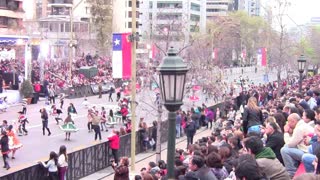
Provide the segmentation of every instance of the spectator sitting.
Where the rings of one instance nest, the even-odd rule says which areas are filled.
[[[238,179],[245,180],[267,180],[267,179],[260,171],[257,163],[255,159],[251,155],[245,154],[246,155],[242,155],[239,157],[238,164],[235,169],[235,174]]]
[[[285,132],[284,133],[285,146],[280,150],[286,169],[291,177],[293,177],[297,169],[297,164],[302,161],[302,156],[306,151],[307,153],[307,148],[303,141],[305,133],[306,134],[308,134],[314,132],[313,128],[302,120],[299,119],[301,119],[299,115],[295,113],[288,115],[288,122],[287,124],[284,128]]]
[[[189,162],[189,167],[190,171],[196,172],[195,173],[197,178],[201,179],[202,180],[217,180],[217,179],[211,170],[207,167],[206,167],[204,159],[200,156],[194,155]]]
[[[270,147],[263,147],[263,143],[259,137],[249,137],[244,140],[244,148],[246,152],[250,154],[255,156],[258,165],[261,172],[265,174],[266,176],[272,180],[286,180],[290,179],[288,172],[287,173],[285,169],[283,166],[276,157],[276,156]]]
[[[279,129],[276,123],[272,122],[268,122],[265,129],[265,133],[267,136],[267,138],[265,146],[268,147],[270,147],[276,155],[277,159],[283,164],[283,160],[280,151],[282,147],[283,147],[285,143],[284,141],[284,137],[283,133],[278,130]]]

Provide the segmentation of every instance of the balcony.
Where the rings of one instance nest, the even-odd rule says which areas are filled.
[[[24,13],[20,11],[15,12],[10,10],[4,9],[0,9],[0,16],[5,17],[7,17],[19,19],[23,19],[24,15]]]
[[[53,7],[51,8],[58,7],[63,7],[72,8],[73,6],[72,0],[52,0],[52,1],[48,3],[48,7]]]

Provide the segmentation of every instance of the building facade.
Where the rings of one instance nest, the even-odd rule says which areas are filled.
[[[162,42],[176,47],[181,48],[189,44],[191,38],[193,34],[200,33],[205,33],[206,29],[206,2],[199,0],[145,0],[140,6],[140,10],[142,15],[140,19],[142,25],[140,31],[144,40],[148,43],[152,45],[153,41],[157,42]]]
[[[212,19],[218,16],[226,16],[228,12],[234,9],[234,1],[232,0],[206,0],[207,10],[206,9],[207,15],[206,13],[207,19]]]
[[[41,9],[38,3],[38,11],[42,12],[37,12],[38,16],[41,15],[38,20],[39,22],[39,27],[42,38],[49,46],[49,51],[48,58],[60,59],[64,60],[69,58],[69,54],[70,46],[76,47],[76,52],[78,56],[83,53],[87,53],[94,50],[90,44],[90,40],[95,38],[90,29],[90,5],[84,0],[43,0],[39,3],[41,4]],[[72,26],[73,31],[70,30]]]
[[[241,10],[245,11],[251,16],[261,16],[261,9],[262,11],[261,6],[261,0],[239,0],[239,10]]]

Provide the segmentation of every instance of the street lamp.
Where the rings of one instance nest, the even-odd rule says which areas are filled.
[[[186,74],[189,69],[181,57],[177,56],[177,51],[172,46],[168,51],[167,56],[164,58],[162,63],[157,69],[159,73],[160,85],[161,92],[162,98],[164,105],[169,112],[168,116],[169,126],[168,134],[167,155],[167,159],[168,179],[175,179],[174,168],[175,144],[176,131],[175,127],[176,119],[176,115],[175,111],[179,110],[180,106],[184,103],[182,102],[183,98],[186,76]]]
[[[299,91],[301,94],[302,90],[302,76],[305,68],[306,60],[305,56],[303,55],[302,55],[298,58],[297,62],[298,60],[298,69],[300,77],[299,78]]]

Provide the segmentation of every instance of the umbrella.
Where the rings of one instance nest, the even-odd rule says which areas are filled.
[[[192,95],[194,96],[190,96],[189,100],[193,102],[196,102],[200,100],[198,96]]]
[[[195,85],[191,88],[195,91],[197,91],[201,89],[202,88],[198,85]]]

